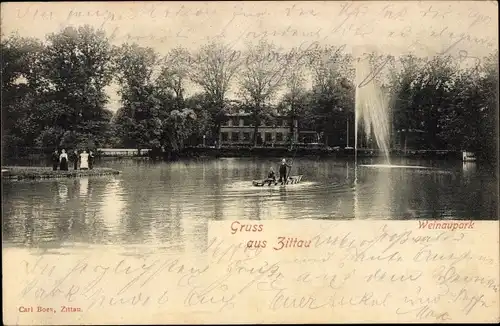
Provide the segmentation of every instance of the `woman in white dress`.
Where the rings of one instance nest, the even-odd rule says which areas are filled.
[[[89,168],[88,164],[89,154],[84,150],[80,155],[80,169],[87,169]]]

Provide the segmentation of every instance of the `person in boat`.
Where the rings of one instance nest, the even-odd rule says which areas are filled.
[[[68,156],[65,150],[66,149],[62,149],[59,159],[60,165],[60,170],[63,171],[68,171]]]
[[[264,184],[267,183],[269,184],[267,185],[271,185],[271,183],[275,183],[276,181],[276,175],[273,168],[271,167],[268,174],[267,178],[264,180]]]
[[[59,165],[60,160],[58,151],[56,148],[52,154],[51,158],[53,169],[53,171],[56,171]]]
[[[280,164],[279,172],[280,176],[279,181],[281,184],[285,184],[287,180],[287,168],[291,168],[291,165],[287,164],[286,159],[282,159],[281,166]]]

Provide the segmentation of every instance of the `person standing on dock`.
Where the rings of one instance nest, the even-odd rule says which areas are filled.
[[[85,150],[80,154],[80,169],[83,170],[87,170],[89,167],[88,163],[89,155]]]
[[[60,169],[62,171],[68,171],[68,156],[65,150],[66,149],[62,149],[62,151],[59,157]]]
[[[279,171],[280,176],[279,181],[282,185],[286,183],[287,175],[287,168],[291,168],[291,165],[289,165],[286,163],[286,159],[282,159],[282,162],[280,166]]]
[[[89,152],[89,169],[93,169],[94,157],[94,155],[92,151],[90,149]]]
[[[79,158],[78,151],[76,150],[74,150],[72,155],[71,159],[73,162],[74,171],[75,170],[79,169],[78,168],[78,156]]]
[[[51,160],[53,169],[53,171],[56,171],[58,167],[60,159],[59,156],[58,150],[56,149],[55,149],[51,156]]]

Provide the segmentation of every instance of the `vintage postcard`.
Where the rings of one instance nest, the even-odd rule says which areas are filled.
[[[7,325],[28,325],[338,323],[440,323],[500,321],[498,185],[498,10],[496,1],[332,1],[136,2],[8,2],[1,5],[2,212],[3,322]]]

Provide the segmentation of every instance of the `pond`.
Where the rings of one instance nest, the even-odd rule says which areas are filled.
[[[494,172],[472,163],[402,160],[392,162],[391,167],[373,159],[355,163],[351,160],[295,158],[291,175],[303,174],[300,185],[252,187],[251,180],[264,178],[272,165],[276,171],[281,159],[235,158],[222,158],[174,162],[170,163],[143,161],[128,159],[99,161],[96,166],[114,168],[123,172],[118,176],[32,181],[7,182],[3,184],[2,204],[3,208],[3,233],[5,246],[52,247],[98,244],[150,244],[186,250],[201,246],[206,242],[208,220],[322,219],[497,219],[497,182]]]

